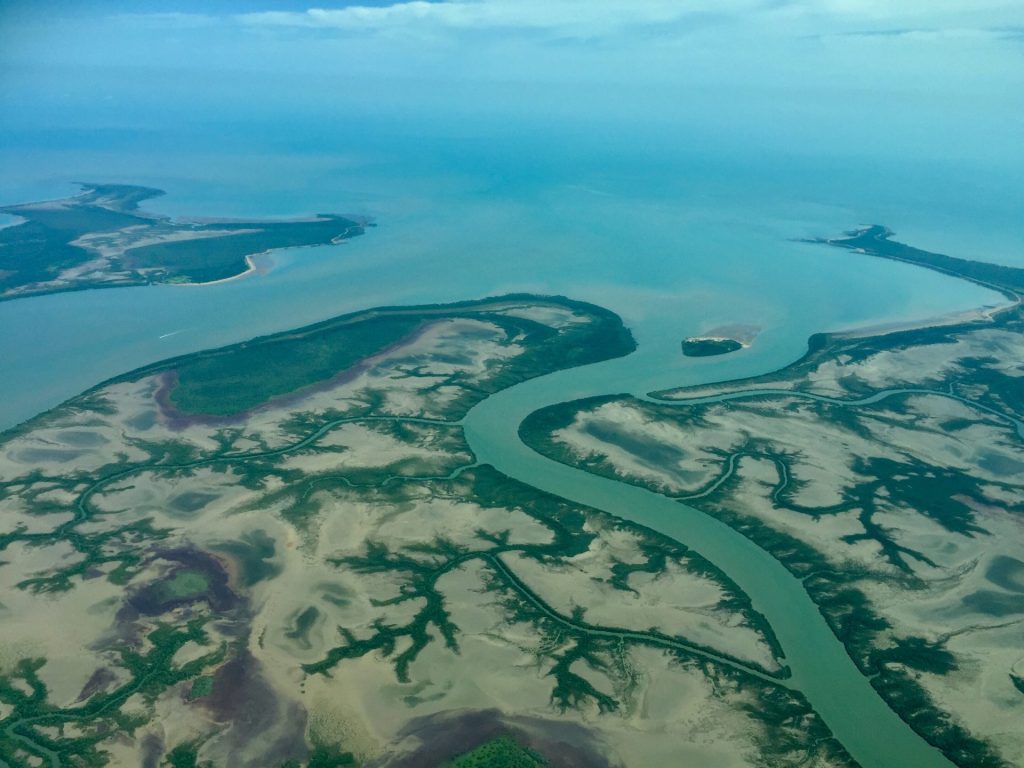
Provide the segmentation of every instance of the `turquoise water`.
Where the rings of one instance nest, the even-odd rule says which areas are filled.
[[[3,202],[61,196],[73,191],[72,180],[121,181],[157,186],[169,194],[150,203],[153,210],[180,216],[285,216],[332,210],[372,215],[380,225],[348,244],[276,254],[271,273],[208,287],[159,286],[69,293],[0,303],[0,355],[4,377],[0,427],[17,423],[108,377],[158,359],[285,329],[372,305],[449,301],[516,291],[559,293],[609,306],[624,317],[644,346],[658,346],[673,384],[750,374],[782,366],[802,353],[808,335],[817,331],[928,317],[1000,301],[992,292],[933,273],[789,239],[832,234],[869,221],[966,240],[975,224],[957,230],[947,222],[952,199],[934,209],[928,175],[893,172],[880,181],[855,163],[824,171],[805,161],[736,156],[717,159],[682,152],[660,155],[577,149],[537,137],[506,150],[501,143],[370,139],[352,135],[348,152],[211,153],[199,146],[169,155],[131,151],[76,152],[74,174],[67,170],[67,153],[47,146],[17,157],[7,151]],[[677,354],[680,338],[725,323],[739,322],[764,328],[751,350],[720,359],[685,359]]]

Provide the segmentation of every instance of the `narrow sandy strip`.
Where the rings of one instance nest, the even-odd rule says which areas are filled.
[[[1021,301],[1012,301],[1007,303],[945,314],[923,320],[885,323],[836,332],[832,335],[838,338],[851,339],[885,335],[908,330],[921,330],[936,327],[952,326],[975,322],[990,322],[994,320],[996,315],[1000,314],[1017,306]]]
[[[204,282],[183,282],[179,283],[173,282],[163,283],[161,284],[179,287],[199,287],[208,286],[226,283],[246,277],[258,271],[259,268],[255,262],[253,257],[267,257],[268,261],[264,266],[267,270],[273,265],[269,260],[270,250],[256,254],[244,256],[247,267],[246,270],[235,275],[217,280]]]

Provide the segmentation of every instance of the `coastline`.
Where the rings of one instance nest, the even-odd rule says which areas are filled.
[[[810,335],[806,352],[800,358],[770,373],[647,392],[638,406],[649,409],[723,401],[737,396],[801,396],[821,401],[855,405],[874,401],[888,391],[868,378],[861,378],[854,367],[833,375],[842,383],[842,393],[819,388],[821,377],[814,375],[820,365],[852,366],[876,354],[925,348],[946,349],[978,334],[1024,334],[1024,302],[1019,287],[1024,281],[1024,269],[980,262],[968,262],[922,251],[889,240],[889,230],[875,229],[885,233],[880,251],[850,247],[842,241],[822,240],[817,242],[857,253],[912,264],[999,291],[1008,301],[920,319],[874,324],[836,332],[821,332]],[[978,710],[956,702],[951,688],[933,680],[925,683],[918,672],[940,675],[949,673],[938,660],[933,667],[916,658],[903,659],[904,669],[886,667],[917,640],[911,633],[890,648],[878,625],[892,626],[893,614],[876,610],[858,591],[844,592],[843,585],[857,570],[826,572],[819,552],[768,520],[770,516],[746,519],[721,505],[710,512],[726,526],[741,531],[800,580],[846,652],[886,706],[939,754],[936,760],[961,765],[1004,765],[999,754],[1015,747],[993,731],[991,723],[978,724]],[[987,415],[1003,416],[1003,423],[1019,424],[1020,392],[1008,374],[992,385],[970,377],[971,364],[961,377],[918,384],[921,375],[945,370],[936,359],[923,356],[910,369],[911,381],[886,384],[890,391],[946,396],[975,406]],[[566,419],[588,408],[586,396],[532,412],[520,426],[519,437],[536,452],[575,471],[590,473],[610,482],[629,482],[654,494],[663,492],[645,481],[624,479],[620,470],[561,452],[543,439],[566,427]],[[984,650],[958,648],[956,661],[984,656]],[[715,490],[733,476],[734,463],[708,487]],[[968,359],[986,360],[989,349],[982,341]],[[1013,365],[1013,336],[1002,349],[1003,360]],[[616,422],[649,424],[655,420],[646,412],[635,422]],[[784,469],[779,490],[790,482],[788,469]],[[613,402],[616,398],[589,397],[592,403]],[[846,497],[835,507],[822,510],[842,509],[851,502]],[[870,474],[874,469],[867,464],[857,472]],[[957,532],[955,515],[948,529]],[[940,471],[928,476],[943,481]],[[757,435],[772,434],[762,426]],[[920,492],[908,484],[912,497]],[[848,749],[851,744],[840,735],[840,740]],[[969,524],[961,533],[971,536]],[[768,457],[778,465],[778,454]],[[1011,674],[1015,689],[1022,690]]]
[[[684,338],[684,342],[734,342],[739,344],[741,348],[748,348],[752,346],[752,342],[742,339],[730,336],[702,334]]]
[[[853,231],[847,238],[823,238],[797,241],[847,249],[858,254],[909,264],[982,286],[1003,295],[1007,303],[985,305],[966,310],[922,319],[873,324],[834,331],[815,332],[808,338],[806,351],[796,359],[775,369],[758,374],[740,377],[711,385],[697,384],[645,392],[647,398],[669,402],[701,396],[705,390],[714,389],[727,382],[734,387],[760,386],[785,379],[791,383],[800,379],[804,372],[825,357],[834,356],[842,351],[867,350],[881,344],[892,345],[909,342],[920,343],[929,339],[944,338],[985,326],[1000,327],[1024,320],[1024,297],[1015,287],[1015,281],[1024,281],[1024,268],[950,258],[950,263],[933,263],[950,257],[915,249],[891,239],[893,232],[878,224]],[[877,248],[851,247],[850,240],[871,233],[879,233],[880,237],[872,242],[920,255],[913,259],[891,254]],[[988,282],[966,272],[974,267],[997,272],[1004,282]]]
[[[153,284],[183,287],[201,287],[222,284],[237,280],[253,274],[266,274],[274,268],[273,254],[277,251],[294,250],[332,245],[343,245],[351,238],[347,232],[334,238],[328,243],[323,243],[306,245],[286,246],[279,248],[272,248],[253,254],[249,254],[244,257],[247,266],[245,270],[235,275],[211,281],[197,282],[161,282]],[[292,221],[304,221],[302,220],[288,220]]]
[[[1004,304],[980,307],[916,320],[886,322],[855,327],[826,333],[835,339],[858,339],[884,336],[905,331],[923,330],[973,324],[990,323],[996,321],[996,315],[1016,308],[1021,302],[1009,302]]]
[[[156,284],[167,285],[179,287],[201,287],[222,284],[238,280],[246,277],[255,273],[264,274],[272,269],[273,263],[270,258],[271,252],[272,251],[268,250],[257,254],[246,255],[244,258],[247,268],[238,274],[212,281],[200,282],[179,282],[155,283]],[[257,265],[255,259],[265,257],[267,259],[265,263]]]
[[[138,203],[165,194],[162,190],[131,185],[80,184],[79,194],[59,199],[0,206],[2,240],[0,252],[0,301],[85,289],[159,284],[174,285],[217,285],[263,270],[268,262],[263,257],[274,250],[340,244],[374,226],[371,217],[321,213],[305,217],[256,220],[179,218],[141,210]]]

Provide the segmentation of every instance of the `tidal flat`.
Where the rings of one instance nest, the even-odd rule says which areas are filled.
[[[727,576],[688,548],[636,525],[538,491],[477,462],[462,435],[460,419],[488,393],[558,369],[631,352],[634,342],[615,314],[567,299],[517,295],[447,306],[377,309],[278,336],[161,363],[115,378],[3,435],[0,445],[0,543],[5,633],[0,643],[0,757],[9,764],[404,765],[463,760],[502,737],[543,760],[644,766],[682,755],[706,765],[848,765],[849,759],[799,692],[788,687],[785,661],[769,626]],[[320,357],[294,350],[344,349],[349,338],[357,351],[327,377]],[[226,407],[209,406],[240,383],[240,372],[264,372],[273,383],[249,387]],[[474,717],[491,725],[482,731],[453,730],[442,725]],[[75,626],[75,633],[47,631],[52,626]],[[396,333],[380,320],[402,320]],[[252,368],[254,358],[280,363]]]
[[[869,336],[815,336],[805,357],[780,371],[750,379],[654,393],[648,398],[609,396],[553,406],[529,416],[519,432],[527,443],[551,458],[674,497],[715,516],[754,540],[799,577],[858,666],[901,717],[958,765],[1014,765],[1024,759],[1024,745],[1015,726],[1024,708],[1019,685],[1022,658],[1018,639],[1024,611],[1014,574],[1024,555],[1021,524],[1024,461],[1020,351],[1024,335],[1019,289],[1024,271],[951,259],[894,242],[886,228],[874,227],[826,243],[957,274],[999,289],[1013,303],[970,321]],[[965,698],[965,689],[982,692]]]

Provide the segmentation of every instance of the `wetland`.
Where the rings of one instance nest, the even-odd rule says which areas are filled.
[[[81,193],[68,198],[0,207],[0,213],[18,217],[14,224],[0,228],[0,300],[76,290],[161,283],[182,284],[212,283],[236,278],[256,270],[254,259],[276,249],[335,244],[364,233],[369,220],[326,214],[295,221],[254,220],[178,221],[140,209],[138,204],[164,194],[162,190],[138,186],[114,184],[81,184]]]
[[[885,227],[875,227],[826,243],[958,274],[998,289],[1012,302],[979,318],[876,335],[820,335],[811,339],[809,353],[789,367],[749,379],[629,396],[602,396],[554,405],[528,415],[519,434],[533,448],[558,461],[605,477],[635,484],[716,517],[769,552],[801,582],[861,672],[901,717],[958,765],[1014,765],[1022,759],[1024,747],[1011,723],[1024,705],[1017,697],[1022,606],[1012,584],[1004,580],[1021,556],[1020,518],[1024,489],[1015,468],[1024,456],[1019,355],[1024,331],[1018,291],[1022,270],[959,261],[894,242]],[[967,700],[955,693],[967,686],[984,687],[985,695]]]
[[[1019,465],[1018,304],[965,323],[867,337],[818,336],[799,362],[760,379],[616,396],[615,380],[643,382],[629,366],[637,344],[617,314],[563,297],[512,294],[470,302],[362,310],[299,329],[163,361],[120,375],[3,434],[0,444],[0,573],[9,632],[0,649],[0,760],[21,764],[474,765],[498,758],[528,765],[653,765],[684,759],[708,765],[1005,765],[1016,759],[1017,741],[1005,735],[1020,693],[1020,664],[1006,640],[1019,631]],[[964,706],[952,692],[983,679],[994,697]],[[76,637],[40,637],[37,629],[60,618],[81,628]]]

